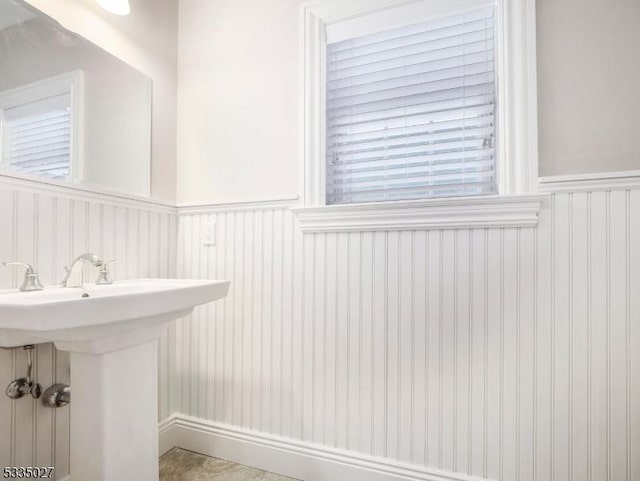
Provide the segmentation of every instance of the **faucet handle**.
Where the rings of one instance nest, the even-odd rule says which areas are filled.
[[[108,266],[112,264],[118,262],[115,260],[102,261],[103,262],[99,269],[98,276],[95,282],[96,285],[105,285],[112,284],[113,282]]]
[[[40,281],[36,270],[30,264],[18,261],[12,261],[10,262],[4,262],[3,265],[8,267],[13,266],[18,266],[25,267],[25,276],[23,281],[19,288],[20,291],[25,292],[38,291],[44,289]]]
[[[3,262],[3,265],[8,267],[15,266],[21,266],[26,268],[26,272],[30,274],[35,272],[33,266],[27,263],[19,261],[5,261],[7,262]]]

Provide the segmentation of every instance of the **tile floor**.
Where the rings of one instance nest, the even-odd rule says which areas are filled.
[[[160,458],[160,481],[296,481],[289,478],[222,460],[175,448]]]

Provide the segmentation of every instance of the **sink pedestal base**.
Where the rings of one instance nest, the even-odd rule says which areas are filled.
[[[189,315],[195,307],[226,297],[230,281],[175,279],[139,279],[115,282],[109,285],[85,285],[85,290],[49,286],[41,291],[25,293],[14,290],[0,290],[0,347],[14,347],[52,341],[58,350],[70,353],[71,389],[70,414],[70,474],[72,481],[158,481],[158,435],[157,364],[158,340],[171,322]]]
[[[70,468],[72,481],[158,481],[157,378],[157,361],[158,341],[155,339],[123,349],[102,353],[88,353],[70,352],[71,387]]]

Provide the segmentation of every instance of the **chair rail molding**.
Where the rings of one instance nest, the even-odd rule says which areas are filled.
[[[175,214],[177,210],[175,204],[144,197],[111,191],[86,185],[71,184],[57,181],[13,174],[0,169],[0,188],[19,190],[25,192],[62,197],[73,200],[91,202],[91,201],[102,202],[122,207],[144,209],[156,212],[170,213]]]
[[[622,171],[601,173],[549,176],[540,178],[539,191],[547,193],[562,193],[581,192],[604,191],[632,189],[636,189],[640,188],[640,170],[634,171]]]
[[[179,214],[184,215],[195,214],[205,212],[248,211],[257,210],[296,207],[299,203],[299,197],[291,198],[279,198],[260,200],[255,200],[240,202],[225,203],[205,204],[178,204],[177,209]]]

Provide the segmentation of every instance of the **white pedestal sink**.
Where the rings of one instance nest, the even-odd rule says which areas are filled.
[[[157,340],[170,321],[188,315],[194,307],[227,296],[229,281],[173,280],[144,279],[119,282],[104,286],[87,285],[85,289],[52,287],[38,292],[25,293],[14,290],[0,291],[0,347],[15,347],[52,341],[58,349],[70,352],[72,398],[71,406],[71,481],[156,481],[158,477],[157,391]]]

